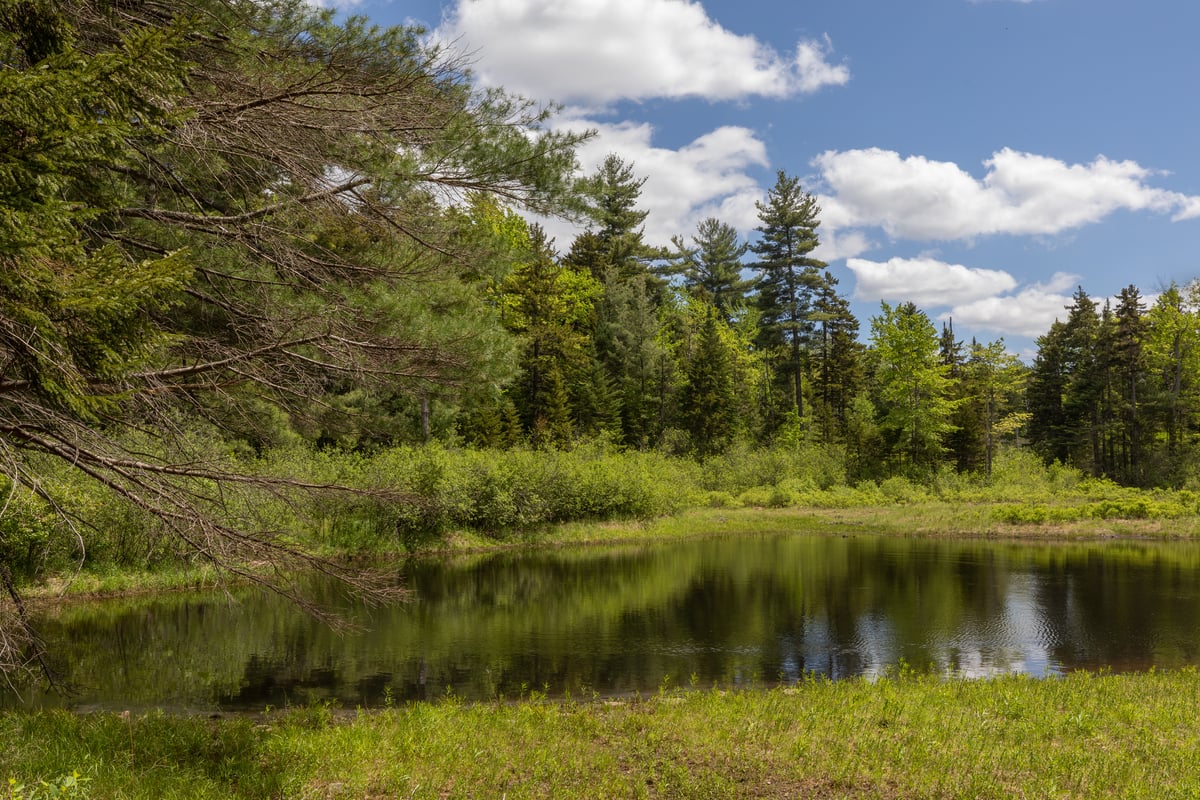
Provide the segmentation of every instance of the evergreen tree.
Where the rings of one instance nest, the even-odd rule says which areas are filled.
[[[1189,447],[1200,427],[1200,282],[1194,281],[1184,288],[1171,283],[1158,297],[1146,315],[1147,331],[1145,342],[1146,371],[1151,385],[1149,401],[1156,431],[1161,432],[1162,440],[1158,459],[1161,463],[1153,478],[1177,484],[1184,479],[1193,448]]]
[[[592,276],[558,264],[551,244],[540,227],[534,225],[529,232],[529,251],[504,282],[502,304],[507,328],[521,337],[522,347],[519,376],[509,392],[525,429],[536,444],[563,444],[571,439],[570,403],[566,375],[581,372],[592,359],[587,337],[594,321],[594,305],[600,299],[601,287]]]
[[[700,222],[692,239],[693,245],[687,246],[681,237],[672,238],[675,249],[669,269],[673,273],[681,276],[684,289],[697,298],[714,306],[725,321],[730,322],[737,310],[742,308],[750,282],[741,278],[742,258],[749,248],[747,243],[739,243],[736,229],[710,216]]]
[[[572,361],[568,379],[572,418],[575,422],[579,435],[586,437],[595,437],[607,434],[617,435],[620,431],[620,405],[617,393],[607,372],[595,354],[594,349],[589,349],[584,359]]]
[[[804,418],[804,381],[807,364],[806,356],[812,325],[811,315],[813,298],[820,281],[820,271],[827,265],[809,255],[818,244],[819,206],[811,193],[804,192],[797,178],[789,177],[781,169],[765,203],[757,202],[760,238],[751,248],[760,259],[752,266],[760,273],[756,285],[762,327],[761,346],[778,354],[778,374],[786,381],[791,406],[800,418]]]
[[[722,336],[721,327],[716,311],[709,306],[694,352],[687,362],[685,383],[681,391],[681,418],[697,453],[703,455],[721,451],[732,438],[735,421],[735,393],[731,354]]]
[[[836,291],[837,279],[825,270],[818,285],[811,316],[817,328],[812,347],[815,370],[815,398],[819,406],[816,410],[824,442],[829,443],[842,436],[845,431],[847,413],[854,397],[862,390],[864,383],[864,370],[862,362],[863,346],[858,340],[859,323],[851,311],[848,301]]]
[[[589,268],[596,280],[608,281],[612,272],[618,282],[623,282],[638,277],[646,278],[646,288],[658,294],[663,282],[652,274],[648,266],[650,262],[663,257],[663,250],[649,245],[644,242],[644,222],[649,212],[637,206],[646,177],[635,177],[632,164],[628,164],[615,154],[609,154],[594,174],[583,183],[582,190],[592,201],[590,212],[596,227],[578,238],[565,259],[568,266]]]
[[[1121,291],[1115,312],[1111,347],[1117,421],[1119,429],[1116,434],[1115,453],[1110,473],[1114,478],[1128,484],[1144,485],[1146,477],[1146,452],[1148,445],[1147,415],[1143,407],[1147,404],[1147,363],[1144,343],[1147,328],[1139,290],[1131,285]]]
[[[1112,334],[1094,302],[1080,286],[1074,295],[1065,321],[1056,321],[1046,335],[1038,339],[1039,352],[1031,372],[1028,393],[1030,441],[1046,460],[1067,463],[1096,475],[1106,472],[1106,413],[1111,404],[1106,401],[1111,383],[1107,374],[1111,350],[1108,346]]]
[[[1047,463],[1054,462],[1065,464],[1070,462],[1071,447],[1076,435],[1075,427],[1069,420],[1064,402],[1069,380],[1067,328],[1063,322],[1056,320],[1047,333],[1037,339],[1037,353],[1031,371],[1026,395],[1029,414],[1028,435],[1031,444]]]
[[[577,237],[564,260],[564,267],[588,270],[603,285],[602,297],[597,301],[593,337],[595,352],[618,399],[622,440],[638,448],[652,443],[664,425],[660,409],[666,388],[663,383],[665,353],[659,341],[658,309],[663,301],[666,283],[649,269],[650,262],[663,256],[662,250],[644,243],[642,225],[648,212],[636,208],[644,178],[636,179],[631,166],[611,154],[586,184],[593,201],[593,215],[598,227]]]
[[[644,278],[638,277],[626,282],[615,281],[611,279],[606,283],[597,326],[596,345],[620,399],[622,441],[634,447],[647,447],[655,442],[665,423],[662,413],[664,398],[668,390],[665,377],[674,371],[666,362],[670,357],[663,344],[663,334],[658,312],[646,291]]]
[[[1026,375],[1026,370],[1017,357],[1007,351],[1003,339],[982,345],[973,340],[964,372],[967,388],[965,405],[974,413],[975,427],[981,432],[984,473],[990,476],[999,438],[1019,429],[1027,414],[1016,410],[1021,399]],[[979,465],[972,463],[968,468],[977,469]]]
[[[1064,326],[1064,371],[1067,379],[1063,395],[1064,422],[1070,445],[1070,463],[1098,476],[1103,473],[1103,401],[1106,384],[1101,346],[1103,325],[1096,303],[1078,286]]]
[[[957,404],[952,419],[953,429],[947,434],[945,444],[959,471],[970,471],[976,469],[984,459],[984,437],[979,405],[972,401],[972,391],[967,370],[968,360],[964,353],[963,342],[955,338],[952,319],[943,323],[939,346],[941,363],[947,367],[947,375],[951,381],[951,397]]]

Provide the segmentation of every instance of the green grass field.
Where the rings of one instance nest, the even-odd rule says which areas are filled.
[[[533,696],[516,701],[475,704],[447,701],[358,713],[316,707],[221,719],[50,713],[0,715],[1,768],[29,792],[39,783],[78,771],[85,783],[67,796],[98,798],[627,798],[1049,798],[1195,798],[1200,792],[1200,674],[1187,670],[1122,676],[1080,673],[1057,679],[942,680],[934,676],[895,675],[882,680],[808,681],[792,687],[731,692],[707,688],[662,691],[647,699],[549,701]]]

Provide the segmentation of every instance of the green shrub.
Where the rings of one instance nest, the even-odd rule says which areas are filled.
[[[892,476],[879,483],[879,493],[891,503],[901,504],[920,501],[928,499],[928,495],[924,489],[918,486],[904,476]]]
[[[16,486],[10,481],[0,477],[0,562],[9,566],[19,577],[33,577],[46,560],[52,544],[56,541],[61,521],[48,503],[26,487]]]
[[[270,454],[267,459],[272,474],[304,475],[310,481],[346,483],[362,491],[358,494],[326,492],[313,499],[308,510],[315,521],[305,533],[303,519],[293,521],[299,536],[317,535],[322,544],[337,546],[391,542],[407,547],[420,546],[456,527],[493,535],[555,522],[625,518],[649,518],[671,513],[698,502],[694,464],[657,453],[619,453],[603,443],[567,451],[493,450],[458,450],[439,445],[389,448],[366,458],[325,452]]]
[[[801,445],[779,445],[769,448],[754,448],[745,444],[736,445],[723,454],[705,459],[701,465],[699,484],[705,490],[738,493],[754,487],[774,487],[788,480],[808,481],[822,489],[845,483],[844,455],[839,448],[831,446]]]
[[[1034,506],[1015,504],[998,506],[992,510],[992,517],[998,521],[1011,524],[1040,524],[1046,522],[1049,518],[1049,512],[1048,507],[1041,505]]]
[[[704,492],[698,504],[707,508],[735,508],[741,506],[737,499],[727,492],[718,491]]]

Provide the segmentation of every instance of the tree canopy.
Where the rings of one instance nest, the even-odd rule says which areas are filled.
[[[572,211],[576,136],[545,130],[546,110],[505,93],[474,88],[464,67],[409,28],[378,29],[354,18],[343,22],[298,0],[196,0],[175,4],[30,1],[3,4],[0,59],[0,466],[7,488],[27,486],[72,518],[70,506],[47,491],[40,479],[40,458],[61,459],[163,522],[165,529],[201,557],[233,570],[255,557],[332,567],[291,546],[267,526],[230,516],[228,495],[240,485],[292,486],[237,470],[186,433],[199,425],[269,443],[281,415],[298,425],[318,417],[345,383],[367,393],[466,384],[501,366],[510,347],[473,277],[497,242],[472,234],[466,200],[479,193],[540,214]]]

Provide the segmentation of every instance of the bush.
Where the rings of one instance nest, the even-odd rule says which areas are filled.
[[[885,499],[893,503],[904,504],[928,499],[928,494],[924,489],[911,482],[908,478],[901,476],[892,476],[879,483],[879,491]]]
[[[389,448],[367,458],[320,452],[273,454],[267,459],[274,474],[304,474],[309,481],[319,474],[328,482],[344,482],[360,490],[362,494],[328,493],[314,500],[311,507],[321,543],[334,546],[396,542],[410,549],[427,543],[452,528],[468,529],[495,536],[548,523],[621,518],[648,518],[672,513],[699,500],[694,465],[656,453],[620,453],[601,443],[569,451],[489,450],[458,450],[439,445]],[[303,520],[296,520],[297,530],[303,536]]]
[[[844,455],[838,447],[805,444],[791,445],[779,445],[769,448],[754,448],[743,443],[733,447],[723,454],[705,459],[701,464],[699,481],[701,488],[710,491],[724,491],[734,494],[756,487],[776,487],[785,481],[797,480],[809,483],[823,490],[845,483]]]
[[[53,509],[41,498],[25,487],[16,485],[0,477],[0,562],[9,566],[17,576],[30,577],[35,575],[48,556],[51,544],[57,540],[57,529],[61,523]]]

